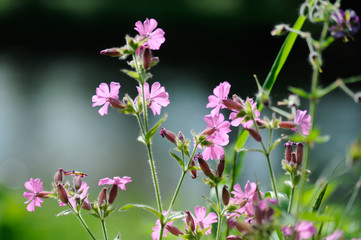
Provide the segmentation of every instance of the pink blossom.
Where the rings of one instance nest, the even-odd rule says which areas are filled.
[[[159,218],[156,222],[156,226],[152,228],[153,232],[153,233],[151,234],[152,240],[159,240],[161,227],[160,221]],[[164,227],[163,233],[163,237],[167,237],[167,232],[169,231],[165,228]],[[171,221],[167,223],[166,226],[172,226],[173,222],[174,221]],[[165,215],[169,212],[166,211],[162,211],[163,215]]]
[[[141,21],[137,21],[135,24],[136,27],[134,28],[140,35],[143,39],[142,40],[146,38],[148,39],[145,44],[146,45],[152,50],[157,50],[160,48],[161,44],[165,42],[165,38],[164,36],[165,32],[160,28],[156,28],[158,24],[156,20],[152,18],[150,21],[147,17],[143,25]]]
[[[160,115],[161,109],[161,107],[165,107],[170,103],[169,99],[169,95],[166,91],[165,93],[165,87],[161,86],[159,82],[156,82],[152,84],[151,90],[149,93],[149,85],[146,81],[144,84],[144,89],[145,97],[147,102],[149,101],[148,105],[152,110],[154,115]],[[141,95],[142,97],[142,92],[141,87],[137,87],[138,92],[140,97]]]
[[[230,122],[228,121],[224,121],[224,115],[220,113],[221,114],[213,114],[215,115],[210,114],[205,116],[204,119],[207,124],[207,127],[215,130],[214,134],[215,138],[220,139],[222,143],[223,142],[228,143],[229,139],[228,133],[231,132],[230,127]]]
[[[296,113],[296,117],[295,115],[294,121],[297,125],[296,127],[292,128],[292,130],[304,135],[308,135],[311,128],[311,117],[308,113],[307,115],[307,110],[303,111],[297,110]]]
[[[289,226],[284,226],[281,228],[281,232],[282,230],[284,236],[286,236],[294,234],[294,230],[296,233],[296,238],[294,239],[300,240],[305,239],[309,239],[309,238],[317,233],[317,229],[314,227],[313,222],[303,221],[298,223],[297,223],[295,227],[293,228]]]
[[[101,116],[105,115],[103,114],[108,114],[108,109],[111,100],[118,100],[119,98],[118,93],[119,95],[120,84],[116,82],[111,82],[110,85],[110,92],[108,85],[105,83],[101,83],[97,89],[96,90],[96,95],[93,95],[92,99],[93,105],[92,103],[92,107],[104,105],[98,111]]]
[[[239,117],[237,117],[237,114],[241,111],[235,110],[233,110],[229,117],[232,121],[231,120],[231,125],[235,127],[237,127],[241,124],[243,127],[244,128],[248,129],[252,127],[253,123],[253,120],[246,119],[247,116]],[[243,105],[246,105],[248,100],[252,113],[254,116],[255,120],[258,120],[260,115],[260,113],[257,108],[257,103],[251,98],[247,98]]]
[[[336,230],[334,233],[328,236],[327,236],[325,240],[339,240],[343,235],[343,231],[340,230]]]
[[[72,195],[68,193],[70,192],[68,191],[67,190],[67,195],[70,203],[75,210],[77,205],[76,201],[76,199],[78,196],[80,200],[85,200],[83,201],[89,204],[88,197],[87,199],[87,195],[89,188],[89,187],[86,182],[82,182],[81,186],[80,187],[76,193]],[[65,206],[67,205],[60,201],[59,204],[60,207]]]
[[[224,150],[222,146],[224,146],[228,144],[229,140],[225,141],[218,138],[216,138],[212,135],[206,138],[213,144],[205,147],[202,153],[203,158],[204,160],[215,159],[219,159],[223,154],[224,156]]]
[[[230,91],[231,85],[227,82],[221,82],[215,89],[214,87],[213,94],[215,95],[211,95],[208,97],[209,103],[205,106],[208,108],[215,108],[211,111],[211,115],[213,115],[218,114],[220,109],[226,108],[226,107],[222,102],[222,100],[224,100],[228,98],[228,95]]]
[[[235,195],[234,196],[233,203],[242,203],[246,202],[244,206],[240,208],[238,212],[242,214],[246,214],[249,218],[250,217],[254,216],[255,211],[253,202],[259,200],[257,190],[257,184],[252,182],[248,180],[244,188],[245,192],[242,191],[242,189],[239,184],[235,185],[234,187],[234,191],[230,192]]]
[[[132,182],[131,177],[124,176],[123,179],[117,176],[112,179],[108,178],[106,178],[100,179],[98,184],[99,186],[107,184],[107,185],[111,185],[115,184],[118,185],[119,188],[123,190],[126,190],[126,188],[125,184]]]
[[[194,210],[195,216],[191,213],[192,216],[194,221],[195,227],[198,224],[201,230],[209,228],[205,233],[205,235],[211,234],[212,224],[216,222],[217,222],[217,216],[216,214],[212,212],[210,213],[206,216],[206,209],[203,205],[203,207],[201,207],[198,205],[197,205]],[[186,222],[186,229],[188,229],[188,224],[185,218],[184,217],[183,221]]]
[[[43,191],[43,182],[38,178],[35,179],[35,180],[32,178],[30,178],[30,180],[24,184],[25,188],[30,191],[28,191],[24,192],[23,196],[28,199],[26,200],[28,201],[24,202],[25,204],[29,203],[27,207],[27,210],[31,212],[34,211],[35,211],[35,206],[40,207],[41,207],[41,204],[43,201],[40,196],[39,194]]]

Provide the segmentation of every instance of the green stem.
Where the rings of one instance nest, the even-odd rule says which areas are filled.
[[[104,239],[107,240],[108,240],[107,231],[105,223],[105,219],[101,219],[101,222],[103,231]]]
[[[220,200],[218,190],[218,186],[215,187],[215,188],[217,203],[218,207],[217,212],[218,218],[217,233],[216,240],[220,240],[221,238],[221,231],[222,219],[223,217],[220,211]]]
[[[89,228],[80,214],[81,213],[79,213],[76,211],[75,210],[69,202],[68,204],[67,204],[69,208],[73,211],[82,225],[87,231],[92,238],[92,239],[96,240],[96,238]]]
[[[293,186],[291,187],[291,191],[290,195],[288,208],[287,212],[290,213],[292,209],[293,200],[294,192],[295,187]]]
[[[157,202],[158,206],[158,210],[161,214],[162,212],[162,208],[161,197],[159,189],[159,184],[155,168],[155,164],[153,159],[153,155],[152,153],[150,144],[145,145],[147,146],[148,153],[150,166],[151,166],[151,169],[153,181],[156,197]]]

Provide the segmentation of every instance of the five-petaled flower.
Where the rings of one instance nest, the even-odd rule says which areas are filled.
[[[212,229],[212,224],[216,222],[217,222],[217,216],[216,214],[212,212],[210,213],[206,216],[206,209],[204,206],[200,207],[201,206],[197,205],[194,210],[195,216],[191,213],[192,216],[194,221],[195,226],[199,225],[200,229],[202,230],[207,229],[205,233],[205,235],[207,235],[211,233]],[[186,229],[188,229],[188,224],[185,217],[185,219],[182,220],[186,223]]]
[[[159,50],[161,44],[165,42],[165,38],[164,36],[165,32],[160,28],[156,28],[158,24],[156,20],[152,18],[149,20],[147,17],[143,25],[141,21],[137,21],[135,24],[136,27],[134,28],[140,35],[142,39],[140,40],[144,40],[146,38],[148,39],[144,45],[148,46],[152,50]]]
[[[226,107],[222,102],[222,100],[224,100],[228,98],[228,95],[230,91],[231,85],[227,82],[223,82],[218,85],[218,86],[214,88],[213,93],[215,95],[211,95],[208,97],[209,103],[205,106],[208,108],[215,108],[211,111],[211,115],[213,115],[218,114],[221,108],[226,108]]]
[[[131,177],[124,176],[123,179],[117,176],[113,178],[114,179],[106,178],[100,179],[98,184],[99,186],[104,185],[111,185],[115,184],[122,190],[126,190],[126,188],[125,184],[132,182]]]
[[[220,142],[228,143],[229,138],[228,133],[231,132],[230,127],[230,122],[228,121],[224,121],[224,115],[220,113],[221,114],[216,114],[214,115],[210,114],[205,116],[203,120],[207,123],[207,127],[211,129],[214,129],[214,133],[212,134],[218,139],[222,141]]]
[[[292,128],[292,130],[304,135],[309,135],[309,131],[311,128],[311,117],[308,113],[307,115],[307,110],[303,111],[297,110],[296,113],[294,120],[294,121],[297,125],[296,127]]]
[[[161,83],[157,82],[156,82],[152,84],[151,91],[149,91],[149,85],[146,81],[144,84],[144,91],[145,97],[147,104],[148,107],[150,107],[154,115],[160,115],[161,111],[161,107],[165,107],[170,103],[169,98],[169,94],[166,92],[164,87],[159,84]],[[142,91],[141,87],[137,87],[138,92],[140,97],[142,96]]]
[[[26,200],[28,201],[24,202],[25,204],[29,203],[27,207],[27,210],[31,212],[31,211],[35,211],[35,206],[40,207],[41,207],[41,203],[44,201],[41,198],[41,193],[43,190],[43,182],[38,178],[35,179],[35,180],[32,178],[30,178],[30,180],[24,184],[25,188],[30,191],[28,191],[24,192],[23,196],[28,199]]]
[[[110,85],[110,91],[108,85],[105,83],[101,83],[97,89],[96,90],[96,95],[93,95],[92,99],[93,105],[92,103],[92,107],[104,105],[98,111],[101,116],[105,115],[103,114],[108,114],[108,108],[111,103],[111,101],[115,101],[119,102],[119,95],[118,97],[120,87],[121,87],[119,83],[115,82],[111,82]]]
[[[244,190],[245,190],[243,193],[241,186],[238,184],[234,186],[234,191],[230,192],[234,194],[234,198],[230,201],[233,201],[233,204],[238,204],[243,205],[237,212],[241,214],[245,214],[249,217],[255,216],[254,215],[255,211],[254,206],[254,202],[259,200],[257,190],[257,184],[252,182],[248,180],[246,184]]]
[[[229,119],[231,119],[231,125],[235,127],[237,127],[240,125],[247,129],[251,128],[253,125],[253,120],[249,118],[252,113],[254,120],[259,120],[260,113],[258,109],[257,108],[257,102],[254,102],[253,98],[248,98],[244,101],[242,100],[243,109],[247,110],[247,112],[245,116],[238,116],[239,112],[245,110],[238,110],[232,109],[232,113],[230,113]]]

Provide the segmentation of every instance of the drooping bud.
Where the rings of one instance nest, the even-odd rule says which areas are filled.
[[[101,209],[101,207],[106,200],[106,190],[107,192],[108,188],[104,187],[99,194],[98,199],[98,205]]]
[[[189,227],[190,225],[193,232],[194,230],[195,232],[195,225],[194,220],[190,212],[189,211],[185,211],[186,217],[186,221]]]
[[[73,180],[74,186],[76,190],[79,190],[82,184],[81,176],[77,175],[76,175]]]
[[[120,101],[120,100],[113,98],[109,98],[109,101],[112,107],[119,109],[125,109],[126,107],[127,106]]]
[[[52,194],[52,192],[46,191],[42,191],[38,193],[36,193],[36,197],[43,198],[49,198],[49,196],[47,195]]]
[[[293,152],[291,154],[291,162],[295,164],[297,164],[297,161],[296,154],[297,153]]]
[[[234,224],[239,232],[244,233],[249,233],[251,231],[251,227],[247,224],[239,220],[236,220],[234,223]]]
[[[118,191],[118,187],[117,184],[113,184],[112,188],[111,189],[109,194],[109,198],[108,200],[109,204],[112,204],[115,200],[117,196]]]
[[[224,205],[227,206],[229,204],[230,198],[230,194],[228,190],[228,187],[225,185],[224,184],[222,191],[222,200]]]
[[[303,148],[305,146],[301,143],[297,143],[296,151],[297,159],[297,164],[299,167],[302,163],[303,159]]]
[[[297,126],[298,125],[294,122],[290,121],[284,121],[279,123],[279,127],[287,129],[291,129]]]
[[[192,179],[196,179],[198,177],[197,172],[197,170],[191,170],[191,173]],[[190,166],[196,166],[195,162],[192,158],[191,164],[190,162]]]
[[[151,51],[148,47],[146,48],[145,49],[143,55],[143,66],[145,70],[148,70],[150,67],[152,60],[152,56]]]
[[[217,166],[217,175],[218,177],[222,177],[225,167],[225,157],[226,156],[222,155],[220,160]]]
[[[82,205],[82,208],[89,211],[90,209],[91,211],[91,207],[88,202],[84,201]]]
[[[176,236],[184,235],[184,233],[176,227],[175,226],[167,225],[164,227],[172,234]]]
[[[214,178],[214,176],[209,166],[205,160],[203,159],[201,155],[198,155],[198,159],[199,165],[202,171],[206,176],[210,178]]]
[[[228,109],[233,110],[238,110],[236,111],[242,110],[243,107],[242,106],[240,103],[230,99],[225,99],[223,100],[222,101],[222,102]]]
[[[63,174],[64,170],[65,169],[59,168],[54,177],[55,184],[57,184],[62,183],[63,178]]]
[[[108,48],[110,49],[101,50],[100,53],[102,55],[113,57],[118,57],[122,56],[122,54],[119,50],[119,48]]]
[[[176,144],[176,138],[175,134],[170,131],[166,130],[165,128],[161,128],[160,134],[163,138],[165,137],[171,142],[175,144]]]
[[[69,201],[66,190],[64,189],[63,185],[59,183],[58,185],[57,183],[57,189],[58,197],[61,201],[62,203],[67,204]]]
[[[262,140],[262,138],[260,134],[255,130],[251,128],[245,128],[245,131],[246,129],[249,133],[257,142],[261,142]]]
[[[184,136],[182,132],[180,130],[177,135],[178,140],[183,143],[184,141]]]
[[[285,143],[286,149],[285,153],[285,157],[287,161],[287,162],[291,162],[291,155],[293,151],[292,147],[293,143],[291,141],[287,141],[289,142]]]

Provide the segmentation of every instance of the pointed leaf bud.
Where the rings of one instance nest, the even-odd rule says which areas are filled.
[[[198,177],[197,172],[197,170],[192,170],[190,171],[191,173],[192,179],[196,179]],[[192,158],[191,164],[190,162],[190,166],[196,166],[195,162]]]
[[[287,129],[291,129],[297,126],[298,125],[294,122],[290,121],[284,121],[279,123],[279,127]]]
[[[77,175],[75,175],[73,180],[74,186],[76,190],[79,190],[82,184],[81,176]]]
[[[227,206],[229,204],[230,198],[230,194],[228,190],[228,187],[225,185],[224,184],[222,191],[222,200],[224,205]]]
[[[251,128],[245,128],[245,131],[246,129],[249,133],[257,142],[261,142],[262,140],[262,138],[260,134],[255,130]]]
[[[172,234],[176,236],[184,235],[184,233],[176,227],[175,226],[167,225],[164,227]]]
[[[289,140],[286,144],[285,142],[286,149],[285,153],[285,157],[287,161],[287,162],[291,162],[291,155],[293,151],[292,145],[294,144],[290,141]]]
[[[68,198],[67,193],[62,184],[59,183],[57,186],[58,197],[61,201],[62,203],[67,204],[69,202]]]
[[[108,189],[109,188],[104,187],[99,194],[98,201],[98,205],[101,209],[101,207],[106,200],[106,192]]]
[[[165,128],[161,128],[160,135],[164,138],[165,136],[168,140],[176,145],[176,138],[175,134],[170,131],[166,130]]]
[[[297,159],[297,164],[299,167],[302,163],[303,159],[303,148],[305,146],[301,143],[297,143],[296,151]]]
[[[198,159],[199,165],[203,173],[208,177],[212,179],[214,178],[214,176],[209,166],[205,160],[200,156],[202,155],[198,155]]]
[[[183,143],[184,141],[184,136],[182,132],[180,130],[177,135],[178,140]]]
[[[112,188],[111,189],[109,194],[109,198],[108,200],[109,204],[112,204],[115,200],[117,196],[118,191],[118,187],[117,184],[113,184]]]
[[[221,178],[223,174],[225,166],[225,157],[226,156],[222,155],[217,167],[217,176]]]
[[[189,211],[185,211],[186,217],[186,221],[189,227],[190,226],[191,226],[191,230],[194,231],[195,231],[195,225],[194,220],[192,216]]]
[[[238,111],[242,109],[243,108],[241,104],[240,103],[230,99],[225,99],[221,101],[223,102],[222,103],[229,109],[232,110],[236,110]]]
[[[149,48],[145,48],[143,55],[143,66],[145,70],[148,70],[150,68],[152,61],[152,57],[151,50]]]
[[[64,171],[61,167],[56,173],[54,177],[55,184],[57,184],[62,183],[63,177],[63,173]]]

